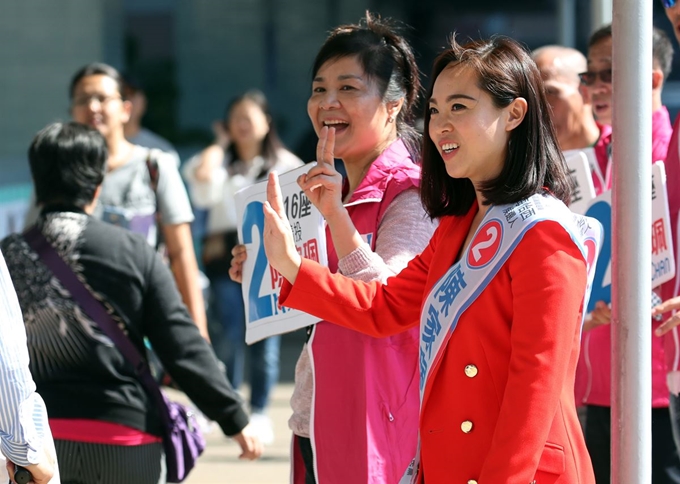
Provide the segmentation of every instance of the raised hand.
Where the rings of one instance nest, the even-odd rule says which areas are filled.
[[[291,229],[283,205],[281,192],[277,174],[270,172],[267,185],[267,201],[263,205],[265,220],[263,239],[266,255],[270,265],[292,284],[295,280],[301,263],[301,258],[297,251]]]
[[[335,128],[323,127],[320,133],[317,148],[317,164],[309,172],[298,177],[297,182],[308,198],[327,220],[344,209],[342,201],[342,176],[335,170],[334,163]]]
[[[680,309],[680,296],[666,300],[652,309],[652,316],[663,314],[671,311]],[[680,324],[680,312],[673,315],[655,330],[655,334],[658,336],[662,336]]]

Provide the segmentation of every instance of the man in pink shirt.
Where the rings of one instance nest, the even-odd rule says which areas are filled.
[[[667,381],[670,392],[670,408],[672,428],[677,450],[680,450],[680,384],[680,334],[677,327],[680,323],[680,295],[680,278],[676,267],[676,277],[662,286],[661,295],[665,301],[653,309],[653,315],[669,313],[671,317],[666,320],[656,331],[657,336],[663,336],[667,368]],[[671,224],[676,254],[675,259],[677,264],[680,259],[680,236],[679,230],[680,203],[680,116],[678,116],[673,127],[673,133],[665,162],[667,181],[667,191],[669,204]],[[676,38],[680,41],[680,7],[675,0],[662,0],[667,17],[671,21]]]
[[[587,405],[586,442],[592,460],[597,483],[610,483],[611,338],[610,318],[611,314],[609,304],[599,301],[584,326],[580,367],[586,366],[586,392],[577,403]],[[680,467],[669,423],[669,401],[663,343],[660,339],[654,337],[652,349],[652,483],[680,483]],[[591,36],[588,49],[587,70],[579,74],[585,95],[592,105],[594,114],[599,123],[612,125],[612,31],[610,25],[601,28]],[[661,101],[663,85],[671,70],[673,48],[666,34],[658,29],[654,29],[653,39],[652,92],[652,162],[665,159],[672,133],[669,113]],[[611,160],[603,170],[606,189],[611,187]],[[650,329],[655,330],[662,323],[652,320]],[[577,380],[577,394],[579,385]]]
[[[580,83],[579,74],[587,70],[587,58],[576,49],[555,45],[548,45],[532,51],[532,56],[542,76],[548,101],[551,107],[551,118],[554,124],[560,148],[563,151],[593,148],[598,166],[592,166],[592,177],[597,196],[608,189],[607,177],[611,150],[611,125],[595,122],[592,105],[584,92],[584,86]]]

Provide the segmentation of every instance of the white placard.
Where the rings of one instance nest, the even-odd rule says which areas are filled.
[[[246,318],[246,343],[251,344],[269,336],[286,333],[316,323],[319,319],[305,313],[278,305],[280,289],[283,282],[282,276],[272,268],[266,258],[262,237],[264,226],[263,204],[266,200],[266,180],[243,189],[236,193],[236,204],[239,241],[247,246],[247,259],[243,267],[243,282],[242,286]],[[317,261],[327,267],[326,237],[323,218],[319,211],[315,208],[297,184],[297,178],[309,170],[311,166],[303,166],[283,174],[279,178],[285,208],[295,239],[298,251],[303,257]]]
[[[665,168],[663,162],[656,162],[652,167],[652,288],[656,287],[672,279],[675,274],[675,264],[668,203],[667,197]],[[592,311],[597,301],[611,302],[611,254],[612,231],[611,222],[612,217],[611,198],[611,190],[609,190],[592,200],[584,214],[595,218],[601,222],[604,228],[604,238],[601,251],[598,259],[588,311]]]
[[[582,150],[568,150],[563,153],[569,172],[572,183],[572,198],[569,206],[572,211],[580,214],[585,213],[591,201],[595,198],[596,194],[591,174],[590,162],[586,152]]]
[[[673,243],[668,200],[665,166],[661,160],[652,165],[652,288],[656,287],[674,278],[676,269],[674,255]]]

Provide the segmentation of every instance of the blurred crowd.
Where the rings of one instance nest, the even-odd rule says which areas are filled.
[[[336,27],[320,48],[312,67],[307,111],[318,141],[315,160],[299,158],[281,143],[265,95],[254,88],[233,97],[213,126],[214,142],[184,161],[170,143],[142,125],[148,102],[141,81],[101,62],[86,65],[73,74],[68,93],[72,121],[50,124],[37,133],[27,150],[34,190],[24,232],[2,239],[0,273],[0,446],[12,477],[18,465],[31,471],[33,483],[163,483],[169,478],[161,409],[140,375],[148,370],[159,385],[182,389],[200,412],[240,445],[243,459],[257,460],[275,439],[267,408],[279,377],[280,335],[245,344],[245,312],[240,270],[246,256],[237,231],[236,191],[269,179],[271,218],[277,209],[272,172],[282,173],[316,160],[299,184],[327,221],[329,270],[354,280],[352,288],[315,278],[327,294],[370,294],[371,304],[382,301],[375,328],[353,326],[341,309],[319,315],[320,322],[309,328],[295,371],[295,387],[291,402],[291,483],[501,482],[610,483],[611,451],[611,306],[602,300],[586,315],[581,304],[586,283],[585,272],[561,261],[558,270],[536,261],[537,280],[559,271],[575,292],[517,306],[530,284],[516,286],[511,256],[505,286],[483,286],[495,295],[483,308],[498,326],[468,329],[486,318],[456,322],[432,366],[436,379],[423,370],[422,342],[434,334],[427,315],[401,313],[399,283],[423,265],[422,286],[411,286],[413,311],[421,311],[441,247],[452,253],[447,269],[462,258],[489,206],[517,203],[543,191],[564,202],[565,156],[586,149],[593,153],[589,168],[597,196],[612,188],[612,27],[604,26],[591,35],[587,52],[553,44],[528,52],[512,40],[500,38],[452,45],[437,59],[426,95],[412,48],[392,23],[369,14],[357,24]],[[680,483],[680,314],[680,276],[654,289],[649,325],[652,334],[652,483]],[[672,66],[673,44],[657,27],[653,33],[651,161],[665,161],[673,244],[680,247],[680,119],[673,124],[660,96]],[[140,369],[88,308],[90,294],[149,364]],[[303,261],[288,279],[291,303],[308,275]],[[672,0],[662,1],[680,41],[680,7]],[[527,309],[536,315],[526,339],[516,320]],[[562,334],[543,316],[561,313],[568,327]],[[310,289],[306,311],[317,316],[312,302],[325,300]],[[247,404],[238,393],[247,375],[251,391]],[[77,292],[64,281],[74,273],[80,284]],[[517,163],[535,157],[541,169]],[[68,269],[53,269],[54,253]],[[474,408],[463,408],[461,400],[479,402]],[[445,232],[466,227],[459,237]],[[540,261],[541,247],[530,251]]]

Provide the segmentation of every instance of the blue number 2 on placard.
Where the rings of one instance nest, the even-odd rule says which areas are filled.
[[[591,206],[587,211],[586,216],[596,218],[603,226],[603,235],[602,248],[598,258],[593,283],[592,290],[587,310],[589,313],[593,310],[597,301],[611,302],[611,282],[605,286],[603,286],[604,277],[610,266],[611,260],[611,205],[605,201],[600,201]]]
[[[263,203],[259,202],[251,202],[246,206],[242,227],[242,231],[245,245],[253,242],[252,232],[254,227],[258,229],[260,236],[260,244],[258,250],[248,295],[249,323],[268,317],[273,315],[271,296],[259,296],[261,285],[263,279],[268,265],[262,239],[264,228],[264,222]]]

